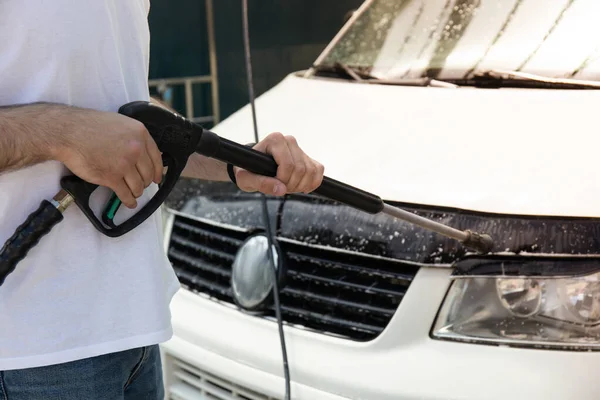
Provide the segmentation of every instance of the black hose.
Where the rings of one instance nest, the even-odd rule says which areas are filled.
[[[266,198],[262,193],[261,198],[264,220],[268,243],[268,256],[273,276],[273,295],[282,353],[284,374],[285,378],[285,400],[291,400],[291,388],[289,368],[281,312],[281,308],[279,298],[279,289],[278,274],[273,257],[272,249],[275,239],[271,227]],[[243,22],[243,31],[245,54],[245,59],[249,97],[251,107],[253,123],[255,142],[258,144],[259,140],[254,99],[255,97],[253,84],[248,22],[248,11],[247,0],[242,0]]]

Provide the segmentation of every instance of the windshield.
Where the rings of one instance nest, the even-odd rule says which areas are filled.
[[[593,80],[600,78],[600,1],[595,0],[371,0],[356,19],[317,63],[323,65],[343,64],[361,69],[378,78],[420,78],[425,77],[446,80],[471,78],[476,73],[492,70],[509,70],[541,75],[548,77]]]

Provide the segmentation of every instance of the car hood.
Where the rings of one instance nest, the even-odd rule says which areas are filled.
[[[600,92],[591,90],[432,88],[379,85],[316,78],[308,79],[292,74],[256,100],[256,108],[260,138],[277,131],[297,137],[301,147],[311,156],[324,164],[326,175],[374,193],[387,200],[506,214],[600,217],[600,178],[599,173],[600,133],[595,125]],[[213,128],[214,133],[241,143],[254,142],[250,108],[246,106]]]

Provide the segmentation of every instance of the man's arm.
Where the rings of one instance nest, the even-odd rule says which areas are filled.
[[[162,160],[157,147],[142,123],[117,113],[104,112],[58,104],[44,103],[0,107],[0,174],[16,170],[50,160],[60,161],[76,175],[88,182],[111,188],[127,207],[134,208],[137,204],[136,199],[151,182],[160,182],[162,175]]]
[[[199,154],[195,153],[191,155],[185,168],[182,172],[182,176],[192,178],[215,181],[228,181],[230,180],[226,170],[226,164],[220,161],[206,157]]]
[[[50,129],[51,126],[56,125],[61,122],[61,115],[65,113],[66,106],[40,103],[35,104],[7,106],[0,107],[0,174],[23,168],[53,159],[56,148],[60,146],[60,129]],[[57,121],[52,124],[52,120]]]

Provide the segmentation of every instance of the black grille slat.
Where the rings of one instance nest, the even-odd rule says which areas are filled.
[[[176,274],[180,280],[182,284],[184,284],[191,288],[195,291],[199,291],[204,292],[200,289],[207,289],[208,294],[216,295],[223,299],[232,299],[232,295],[230,287],[215,283],[199,277],[195,274],[187,270],[183,269],[178,269],[175,264]]]
[[[235,257],[234,255],[221,250],[217,250],[206,245],[200,244],[184,238],[174,235],[171,241],[183,247],[185,247],[189,251],[190,249],[195,252],[200,253],[205,255],[209,258],[215,258],[219,259],[228,263],[232,263]]]
[[[178,228],[185,232],[190,232],[196,235],[207,238],[212,240],[216,240],[233,246],[240,246],[243,240],[242,237],[245,235],[241,232],[234,232],[231,236],[222,234],[215,230],[203,229],[195,225],[189,223],[181,222],[181,220],[176,220],[174,223],[174,228]],[[191,220],[189,222],[197,222]]]
[[[220,267],[205,260],[201,259],[197,259],[189,255],[179,251],[175,249],[170,249],[168,253],[169,257],[186,265],[202,271],[207,272],[229,278],[231,277],[231,268],[226,268]]]
[[[177,220],[175,221],[171,235],[171,241],[183,246],[188,247],[195,252],[204,255],[204,259],[210,256],[225,258],[228,265],[233,261],[236,251],[242,243],[246,236],[243,232],[232,231],[219,227],[213,226],[189,219],[184,222]]]
[[[398,282],[399,284],[410,285],[411,282],[414,275],[377,270],[372,268],[367,268],[361,265],[354,265],[346,263],[324,259],[317,257],[305,255],[292,251],[288,251],[286,254],[287,259],[297,264],[306,263],[311,266],[319,268],[322,267],[342,271],[355,273],[356,275],[373,278],[380,278],[393,280]]]
[[[334,330],[337,328],[341,328],[369,334],[381,332],[383,328],[377,326],[354,322],[336,318],[331,316],[292,307],[281,305],[282,313],[286,314],[290,314],[298,318],[303,321],[307,322],[311,320],[319,320],[322,325],[328,326]]]
[[[319,284],[338,287],[363,292],[369,294],[377,294],[392,297],[402,295],[401,293],[385,289],[376,288],[376,283],[369,285],[361,285],[341,280],[336,280],[322,277],[312,274],[304,273],[290,270],[287,274],[293,279],[297,279],[308,282],[313,282]]]
[[[353,340],[369,340],[375,338],[384,330],[400,304],[419,267],[414,264],[302,244],[281,239],[279,244],[283,254],[284,264],[287,275],[280,297],[283,318],[286,323],[299,325],[318,332],[338,335]],[[230,287],[231,267],[238,249],[250,234],[245,232],[195,220],[177,215],[174,222],[167,254],[183,286],[196,293],[203,293],[213,298],[233,304],[232,292]],[[266,310],[265,317],[275,317],[274,309]]]
[[[396,309],[388,309],[380,307],[368,305],[323,295],[316,294],[308,291],[289,288],[285,288],[282,293],[285,294],[290,295],[295,297],[326,304],[334,307],[338,306],[355,309],[355,312],[359,314],[368,313],[380,314],[384,316],[391,317],[394,313]]]

